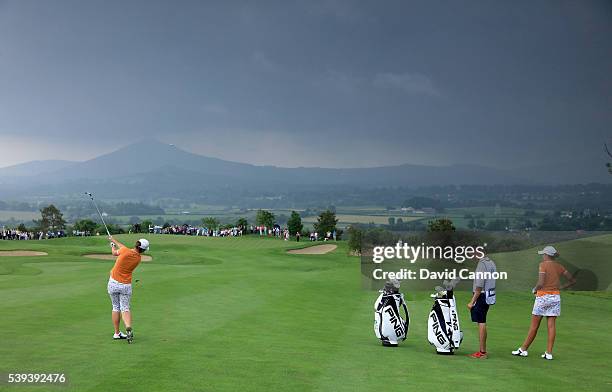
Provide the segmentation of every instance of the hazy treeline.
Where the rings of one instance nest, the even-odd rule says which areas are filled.
[[[97,203],[102,211],[112,215],[161,215],[165,214],[164,209],[156,205],[152,205],[139,202],[106,202],[98,201]],[[92,214],[92,205],[90,201],[78,200],[54,203],[69,215],[78,216],[86,216]],[[20,201],[4,201],[0,200],[0,210],[5,211],[38,211],[48,203],[39,203]]]
[[[382,206],[406,206],[406,200],[423,197],[431,199],[435,205],[426,206],[438,209],[483,206],[517,207],[539,209],[593,209],[612,211],[612,184],[559,185],[555,186],[525,185],[451,185],[414,188],[400,187],[373,187],[365,186],[339,185],[293,185],[289,187],[275,187],[265,190],[257,187],[249,188],[216,187],[196,192],[185,192],[166,194],[165,189],[153,190],[146,194],[146,199],[157,205],[122,201],[118,196],[100,194],[100,200],[108,202],[103,204],[110,214],[116,215],[161,214],[161,210],[165,207],[164,200],[171,199],[178,200],[186,204],[238,206],[242,208],[267,208],[272,209],[285,208],[317,208],[322,205],[353,206],[377,205]],[[64,198],[54,203],[71,215],[87,213],[89,206],[83,198],[76,197],[72,199]],[[12,210],[35,211],[39,208],[37,203],[25,199],[15,201],[5,200],[0,202],[0,210]]]
[[[348,242],[349,248],[352,252],[359,253],[363,250],[380,245],[392,245],[400,241],[417,246],[421,244],[447,246],[472,246],[487,244],[487,252],[493,253],[515,251],[551,243],[602,234],[602,231],[551,230],[531,231],[497,231],[457,229],[451,220],[446,218],[429,220],[420,230],[394,231],[384,227],[377,227],[370,225],[351,225],[348,229]]]

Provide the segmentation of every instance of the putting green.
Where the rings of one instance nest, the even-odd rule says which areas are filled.
[[[554,361],[544,361],[538,357],[545,347],[545,329],[537,338],[527,359],[509,355],[526,336],[533,298],[529,293],[499,292],[498,302],[489,313],[489,360],[475,361],[464,355],[477,350],[477,333],[465,307],[470,293],[458,292],[457,297],[465,340],[457,356],[437,356],[426,340],[426,318],[432,302],[427,293],[405,293],[412,320],[408,340],[397,349],[383,348],[373,334],[373,303],[378,293],[362,290],[359,258],[347,256],[346,244],[341,242],[336,251],[316,256],[286,254],[287,249],[295,248],[297,243],[256,237],[233,238],[211,238],[151,235],[153,261],[139,265],[133,277],[141,282],[133,288],[132,306],[136,339],[133,345],[111,340],[110,301],[105,291],[110,265],[81,257],[85,254],[108,252],[108,244],[104,238],[70,238],[28,243],[31,250],[48,252],[46,257],[0,258],[0,326],[4,337],[0,346],[0,372],[64,372],[70,382],[63,391],[183,391],[269,391],[280,390],[303,391],[448,390],[467,391],[549,390],[556,391],[609,391],[612,385],[607,357],[612,348],[606,327],[612,320],[612,302],[608,293],[564,293]],[[2,390],[29,391],[58,390],[55,386],[0,386]],[[138,239],[133,234],[118,237],[127,244]],[[16,244],[0,241],[0,249],[9,250]],[[610,236],[601,239],[609,244]]]

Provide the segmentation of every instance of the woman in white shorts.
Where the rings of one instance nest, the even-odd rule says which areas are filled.
[[[110,273],[107,290],[112,302],[112,320],[114,328],[113,340],[127,339],[128,344],[133,342],[132,315],[130,309],[130,301],[132,293],[132,276],[134,269],[141,263],[141,254],[149,249],[149,242],[145,239],[138,240],[133,248],[128,248],[110,235],[112,254],[118,256]],[[126,328],[127,335],[120,331],[120,322],[122,318]]]
[[[575,283],[574,277],[560,264],[555,261],[559,254],[553,246],[547,246],[537,254],[543,255],[543,259],[539,266],[539,273],[538,282],[533,292],[536,294],[535,302],[533,307],[531,325],[527,336],[522,346],[512,352],[513,355],[525,357],[528,356],[528,348],[536,337],[542,318],[547,317],[548,336],[547,349],[541,357],[548,360],[553,360],[552,352],[556,334],[556,318],[560,316],[561,306],[560,290],[569,287]],[[560,279],[563,274],[568,282],[560,287]]]

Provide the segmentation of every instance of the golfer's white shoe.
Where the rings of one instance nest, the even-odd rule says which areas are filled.
[[[113,337],[114,340],[125,339],[127,338],[127,335],[126,335],[122,332],[120,330],[119,334],[114,334]]]
[[[540,356],[544,359],[549,360],[553,360],[553,355],[547,352],[546,352]]]
[[[528,351],[524,350],[523,350],[519,347],[517,350],[513,351],[512,350],[512,355],[516,356],[527,357],[528,355]]]

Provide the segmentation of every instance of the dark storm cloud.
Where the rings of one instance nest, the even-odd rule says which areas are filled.
[[[300,165],[360,166],[396,163],[478,163],[496,166],[516,166],[601,155],[601,142],[610,135],[612,57],[609,44],[612,33],[612,8],[608,2],[420,2],[390,1],[381,3],[340,1],[278,2],[158,2],[0,1],[0,165],[42,157],[82,159],[146,137],[156,137],[191,150],[228,159],[293,166]]]

